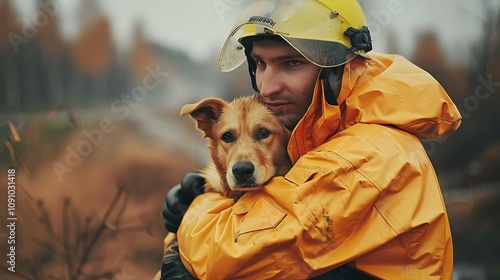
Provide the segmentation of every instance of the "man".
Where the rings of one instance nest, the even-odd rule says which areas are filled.
[[[438,139],[456,130],[460,124],[461,118],[457,109],[441,86],[427,73],[398,55],[366,54],[371,48],[371,41],[362,10],[355,0],[311,0],[281,1],[259,0],[249,6],[233,29],[221,53],[220,66],[223,71],[230,71],[247,60],[253,86],[262,96],[266,104],[292,132],[288,151],[294,165],[285,176],[273,178],[261,191],[246,193],[237,203],[216,193],[201,194],[203,181],[195,173],[190,174],[167,194],[163,212],[167,229],[177,232],[180,256],[183,265],[172,269],[175,258],[165,258],[164,275],[183,268],[200,279],[303,279],[326,275],[354,275],[385,279],[452,279],[453,261],[452,241],[447,214],[435,172],[419,140]]]

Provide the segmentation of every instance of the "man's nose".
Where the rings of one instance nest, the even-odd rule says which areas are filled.
[[[260,94],[264,97],[269,97],[276,93],[281,92],[283,88],[283,84],[282,77],[280,77],[279,72],[275,69],[271,67],[267,67],[265,70],[257,74],[257,79],[259,88]]]

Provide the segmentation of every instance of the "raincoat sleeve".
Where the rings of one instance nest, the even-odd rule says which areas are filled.
[[[428,169],[430,164],[423,148],[415,137],[398,129],[379,125],[357,124],[335,135],[333,139],[302,156],[285,177],[275,177],[262,191],[246,193],[237,203],[216,193],[204,194],[195,199],[185,215],[178,232],[179,249],[184,266],[200,279],[301,279],[313,277],[374,252],[380,252],[380,248],[390,247],[378,256],[388,257],[381,263],[389,268],[391,264],[408,262],[408,248],[412,246],[412,239],[403,235],[415,228],[428,225],[446,218],[436,178]],[[425,262],[446,255],[441,251],[432,254]],[[425,256],[428,248],[415,248],[413,254],[420,249]],[[442,260],[438,260],[440,268],[432,268],[432,263],[428,269],[442,269]],[[417,238],[426,238],[424,233]],[[445,242],[444,238],[435,242]],[[432,231],[437,229],[428,227]]]

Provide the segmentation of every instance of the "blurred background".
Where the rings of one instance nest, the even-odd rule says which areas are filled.
[[[162,238],[166,234],[159,214],[164,195],[186,172],[202,168],[209,158],[205,143],[189,118],[178,116],[181,106],[213,95],[227,99],[253,93],[245,66],[231,73],[221,73],[218,69],[218,54],[233,23],[249,0],[194,0],[190,1],[156,0],[131,1],[105,0],[0,0],[0,170],[1,201],[0,240],[0,279],[151,279],[158,269],[162,256]],[[500,118],[497,108],[500,104],[500,1],[431,0],[361,0],[371,32],[375,51],[401,54],[432,74],[448,92],[462,113],[463,122],[460,130],[444,141],[423,143],[437,171],[449,213],[455,248],[455,279],[500,279]],[[9,272],[9,243],[13,231],[4,226],[9,216],[7,183],[15,179],[15,249],[16,273]],[[15,176],[8,176],[7,168],[15,168]]]

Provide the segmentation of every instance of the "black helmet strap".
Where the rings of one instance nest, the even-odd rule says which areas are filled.
[[[257,86],[256,79],[256,64],[252,57],[251,58],[251,53],[253,45],[252,43],[248,43],[244,44],[246,58],[247,58],[248,69],[250,76],[253,89],[257,92],[260,93],[260,92]]]
[[[319,77],[321,80],[325,80],[324,85],[323,93],[326,101],[329,105],[333,105],[338,106],[337,98],[340,92],[342,80],[342,76],[344,67],[342,64],[341,66],[325,68],[322,69]]]

